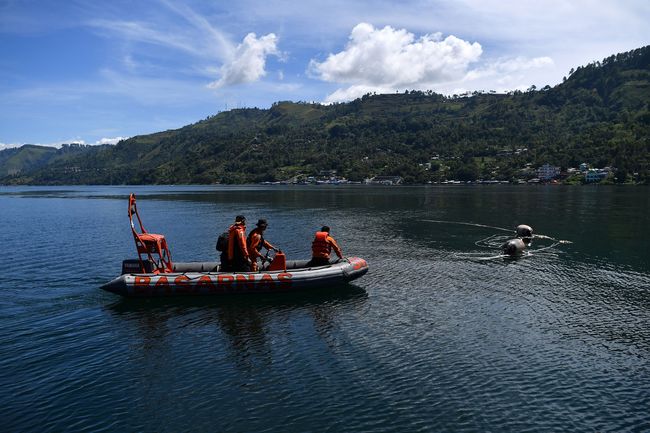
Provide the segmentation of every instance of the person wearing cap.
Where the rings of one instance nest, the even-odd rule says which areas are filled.
[[[261,252],[262,248],[266,248],[267,250],[280,251],[267,241],[264,239],[263,234],[268,226],[267,219],[259,219],[256,225],[257,227],[250,232],[247,239],[247,247],[252,261],[251,270],[258,271],[257,260],[259,257],[263,263],[264,258]]]
[[[316,232],[314,241],[312,243],[312,258],[308,265],[313,266],[321,266],[330,264],[329,261],[332,248],[340,260],[344,258],[344,257],[340,248],[336,241],[330,235],[330,228],[327,226],[323,226],[320,231]]]
[[[245,272],[250,270],[251,262],[246,243],[246,218],[242,215],[238,215],[235,219],[235,223],[230,226],[228,233],[227,264],[227,269],[236,272]]]

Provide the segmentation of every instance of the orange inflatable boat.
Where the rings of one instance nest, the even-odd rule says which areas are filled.
[[[173,262],[164,236],[147,232],[144,228],[137,210],[135,195],[131,194],[129,198],[129,218],[138,254],[138,259],[123,260],[121,275],[100,287],[104,290],[124,296],[142,297],[184,295],[211,295],[245,293],[269,293],[307,290],[312,288],[336,286],[356,279],[364,275],[368,270],[368,264],[364,259],[356,257],[347,258],[322,266],[310,266],[309,260],[287,260],[284,254],[280,252],[276,254],[272,261],[254,272],[233,272],[221,271],[219,262]],[[140,231],[136,230],[133,218],[137,219]]]

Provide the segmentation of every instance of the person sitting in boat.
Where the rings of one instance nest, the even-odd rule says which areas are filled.
[[[264,248],[278,252],[279,250],[273,246],[267,241],[264,238],[263,234],[268,226],[267,219],[259,219],[256,225],[257,227],[250,232],[247,239],[247,248],[252,261],[251,270],[256,271],[258,270],[257,259],[261,258],[262,265],[264,261],[264,257],[261,253],[262,248]]]
[[[327,226],[323,226],[320,231],[316,232],[314,241],[312,243],[312,258],[308,266],[321,266],[331,264],[329,263],[332,248],[339,258],[340,259],[344,259],[341,249],[332,236],[330,236],[330,228]]]
[[[238,215],[235,219],[235,223],[229,227],[228,234],[228,245],[226,250],[221,254],[221,268],[224,270],[238,272],[245,272],[250,270],[251,262],[246,243],[246,218],[242,215]]]

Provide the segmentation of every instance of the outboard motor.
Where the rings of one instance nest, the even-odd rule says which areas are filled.
[[[516,236],[519,238],[529,239],[533,237],[533,230],[530,226],[521,224],[523,225],[518,225],[516,228]]]
[[[152,273],[155,268],[155,264],[151,261],[147,259],[142,260],[138,259],[128,259],[122,261],[122,275],[127,274]]]
[[[514,238],[507,241],[501,246],[503,253],[504,254],[512,256],[519,255],[523,253],[526,247],[526,244],[523,239],[518,238]]]

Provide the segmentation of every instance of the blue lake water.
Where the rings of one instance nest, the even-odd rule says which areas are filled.
[[[339,186],[139,187],[0,187],[0,267],[5,271],[0,282],[0,423],[3,431],[157,431],[256,431],[346,431],[650,432],[650,196],[648,188],[622,187],[503,186],[399,187]],[[135,191],[146,229],[166,235],[175,261],[216,260],[215,239],[240,212],[251,222],[268,218],[267,238],[286,252],[289,259],[308,258],[313,232],[326,223],[346,255],[366,258],[371,271],[352,285],[299,294],[131,300],[98,290],[100,286],[119,274],[122,259],[135,256],[127,215],[127,196]],[[498,254],[498,245],[517,224],[528,224],[551,239],[536,239],[526,256],[517,260],[487,259]]]

